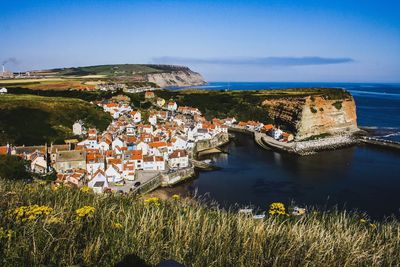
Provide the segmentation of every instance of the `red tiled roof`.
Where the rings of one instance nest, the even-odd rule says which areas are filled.
[[[170,158],[174,158],[185,157],[187,156],[187,151],[185,150],[175,150],[170,156]]]
[[[159,141],[161,142],[152,142],[148,143],[149,146],[153,148],[166,147],[167,145],[167,143],[163,141]]]
[[[6,155],[8,151],[7,150],[7,146],[1,146],[0,149],[0,155]]]

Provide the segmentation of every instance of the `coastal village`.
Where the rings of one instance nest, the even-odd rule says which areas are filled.
[[[257,121],[237,122],[235,118],[214,118],[209,122],[196,107],[178,106],[176,102],[157,97],[155,91],[145,91],[145,101],[152,102],[152,107],[148,109],[136,109],[131,106],[129,97],[122,95],[115,96],[110,99],[92,103],[110,114],[113,120],[103,133],[94,128],[86,128],[83,118],[72,125],[73,135],[78,138],[65,140],[65,144],[46,144],[42,146],[22,146],[18,147],[8,144],[0,148],[0,154],[17,155],[30,162],[30,172],[43,176],[52,173],[56,173],[55,185],[68,185],[76,187],[88,186],[96,193],[112,192],[127,193],[132,192],[143,193],[148,192],[160,186],[171,186],[195,175],[195,167],[204,167],[206,163],[196,160],[198,153],[210,153],[217,152],[216,148],[229,142],[228,129],[233,130],[268,133],[273,138],[282,142],[289,142],[294,137],[269,124],[265,125]]]

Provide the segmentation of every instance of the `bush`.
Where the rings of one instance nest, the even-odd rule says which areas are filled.
[[[340,110],[342,107],[342,101],[337,101],[333,103],[332,106],[333,106],[338,110]]]
[[[317,113],[318,110],[313,106],[311,106],[310,109],[312,113]]]
[[[31,175],[30,174],[27,170],[29,162],[17,156],[9,155],[11,156],[4,155],[0,155],[0,178],[12,180],[24,180],[31,179]]]

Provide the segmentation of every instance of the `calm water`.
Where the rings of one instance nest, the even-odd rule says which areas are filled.
[[[236,134],[236,139],[226,147],[229,153],[212,156],[214,163],[223,169],[211,172],[201,172],[198,178],[181,186],[192,191],[197,190],[200,195],[207,194],[223,206],[229,206],[236,203],[264,208],[272,202],[279,201],[287,203],[293,201],[298,204],[325,207],[339,206],[339,208],[356,209],[367,212],[371,216],[377,218],[393,214],[400,217],[400,151],[393,151],[365,146],[355,147],[334,151],[323,152],[315,155],[301,157],[293,155],[264,150],[255,145],[251,138],[245,135]],[[319,87],[340,87],[348,89],[355,96],[359,125],[377,128],[376,134],[384,138],[395,140],[399,140],[400,124],[400,85],[362,84],[275,83],[211,83],[202,88],[220,90],[253,89],[306,87],[310,86]]]

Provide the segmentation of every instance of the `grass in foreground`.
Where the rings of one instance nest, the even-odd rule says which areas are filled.
[[[275,215],[263,220],[257,220],[190,201],[181,200],[177,197],[166,201],[152,199],[145,201],[141,198],[126,196],[96,196],[86,190],[62,188],[53,191],[50,186],[36,183],[31,184],[0,181],[0,266],[46,265],[71,265],[110,266],[120,261],[126,254],[135,254],[149,264],[155,264],[164,259],[173,259],[189,266],[400,266],[400,225],[398,221],[394,221],[371,224],[360,215],[337,212],[311,213],[303,217],[291,217]]]

